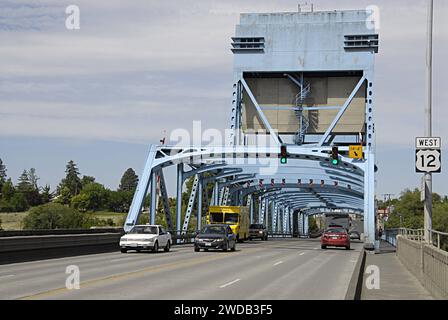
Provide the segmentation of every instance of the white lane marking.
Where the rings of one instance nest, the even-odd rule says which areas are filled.
[[[110,262],[117,262],[122,261],[133,260],[138,261],[132,258],[135,258],[135,256],[133,257],[119,258],[110,260]]]
[[[0,279],[8,278],[16,276],[13,274],[8,275],[0,276]]]
[[[228,283],[222,285],[218,288],[224,288],[234,284],[240,281],[242,279],[236,279]]]
[[[298,255],[301,256],[305,255],[305,252],[303,252]]]
[[[280,261],[276,263],[275,262],[274,266],[277,266],[283,263],[283,261]]]

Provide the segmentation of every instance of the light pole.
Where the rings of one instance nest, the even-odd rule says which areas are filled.
[[[433,8],[434,4],[434,0],[429,0],[428,15],[428,32],[427,63],[427,105],[425,111],[426,118],[425,131],[426,137],[432,137],[432,77],[433,43],[433,19],[434,13]],[[425,192],[424,215],[424,234],[426,242],[431,242],[432,218],[432,173],[425,173],[424,179],[425,181]]]

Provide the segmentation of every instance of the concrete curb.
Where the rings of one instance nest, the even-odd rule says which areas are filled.
[[[362,289],[363,285],[363,277],[365,268],[366,258],[366,251],[363,249],[360,254],[351,279],[349,285],[345,298],[345,300],[361,300]]]

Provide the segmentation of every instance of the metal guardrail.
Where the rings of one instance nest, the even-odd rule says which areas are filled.
[[[293,234],[291,233],[268,233],[268,236],[272,238],[292,238],[293,236]]]
[[[384,233],[382,239],[387,242],[396,247],[397,243],[397,238],[396,240],[397,235],[400,235],[406,238],[406,239],[421,242],[425,242],[424,229],[417,229],[399,228],[397,229],[387,229]],[[439,249],[443,249],[442,245],[443,243],[442,239],[446,236],[448,240],[448,233],[434,230],[429,230],[430,235],[431,239],[429,242],[432,246],[436,247]]]
[[[187,244],[191,244],[194,243],[194,239],[198,233],[197,232],[191,233],[182,234],[182,231],[177,231],[169,230],[171,231],[167,231],[171,234],[171,238],[173,241],[173,245]]]
[[[438,231],[434,230],[429,230],[429,231],[431,235],[432,244],[438,248],[438,249],[442,249],[441,245],[442,243],[441,241],[443,237],[447,237],[448,239],[448,233]],[[435,237],[433,236],[436,235]]]
[[[390,244],[395,247],[397,247],[397,236],[399,233],[399,229],[387,229],[383,232],[382,239]]]
[[[399,234],[407,238],[407,239],[421,242],[425,240],[424,235],[424,229],[414,229],[400,228],[399,230]]]

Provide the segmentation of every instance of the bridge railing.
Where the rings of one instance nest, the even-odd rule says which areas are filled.
[[[397,235],[400,235],[409,240],[420,242],[424,242],[425,240],[424,229],[417,229],[399,228],[397,229],[386,229],[383,234],[382,239],[387,242],[396,247],[397,245]],[[429,244],[441,250],[448,251],[448,233],[435,230],[429,230],[431,237]]]
[[[274,238],[292,238],[293,236],[293,234],[291,233],[275,233],[269,232],[268,235],[269,237]]]
[[[402,234],[398,234],[396,240],[397,256],[406,267],[424,286],[434,297],[441,299],[448,299],[448,252],[441,249],[437,248],[437,240],[430,243],[426,242],[424,238],[420,234],[422,230],[413,230],[413,233],[408,230],[400,230]],[[445,233],[436,232],[440,237]],[[442,239],[440,241],[442,246]]]
[[[417,241],[421,242],[425,240],[424,237],[424,229],[414,229],[400,228],[399,230],[399,234],[405,237],[410,240]]]
[[[446,251],[448,251],[448,233],[438,231],[434,230],[430,230],[431,237],[431,241],[433,245],[439,249]]]
[[[382,239],[390,244],[395,247],[397,246],[397,235],[399,234],[399,230],[398,228],[396,229],[387,229],[383,232]]]

